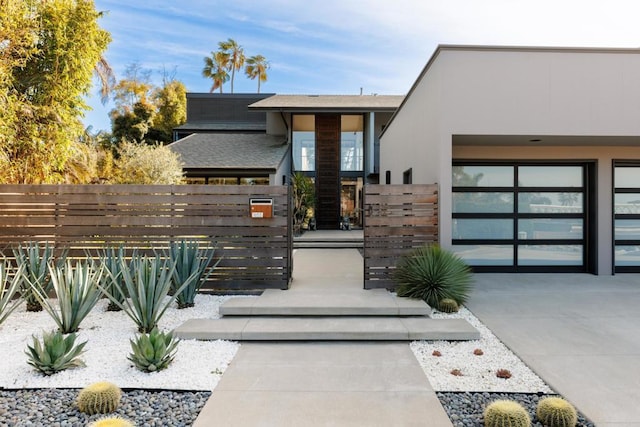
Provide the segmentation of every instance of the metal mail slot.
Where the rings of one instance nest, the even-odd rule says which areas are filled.
[[[250,199],[250,210],[251,218],[273,218],[273,199]]]

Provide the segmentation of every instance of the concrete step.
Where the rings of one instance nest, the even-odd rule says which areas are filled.
[[[173,331],[181,339],[252,341],[401,341],[426,340],[472,340],[481,338],[479,332],[464,319],[434,319],[422,317],[307,317],[236,317],[216,319],[190,319]]]
[[[333,249],[356,248],[364,248],[364,241],[318,241],[314,240],[312,241],[294,241],[293,246],[294,249],[303,249],[301,248],[310,249]]]
[[[266,290],[259,298],[232,298],[221,305],[219,311],[222,316],[431,316],[432,309],[423,301],[414,299],[396,297],[383,289],[371,290],[359,290],[350,291],[330,290],[322,290],[315,292],[308,292],[273,290]]]

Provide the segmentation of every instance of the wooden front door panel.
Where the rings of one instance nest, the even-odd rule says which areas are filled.
[[[316,196],[317,200],[316,209],[316,220],[318,229],[337,229],[339,225],[340,208],[339,199],[340,157],[340,115],[327,114],[325,115],[316,115]]]

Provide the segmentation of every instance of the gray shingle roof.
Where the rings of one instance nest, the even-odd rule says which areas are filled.
[[[400,105],[405,96],[389,95],[275,95],[268,98],[261,100],[249,105],[249,110],[303,110],[318,111],[322,110],[349,111],[395,111]]]
[[[262,134],[240,133],[203,133],[190,135],[167,146],[172,150],[179,154],[186,169],[198,168],[213,169],[264,169],[275,170],[283,160],[288,148],[285,142],[285,137]]]

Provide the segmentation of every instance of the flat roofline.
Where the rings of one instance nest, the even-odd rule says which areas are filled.
[[[389,120],[387,125],[379,135],[380,139],[384,135],[400,112],[419,84],[425,76],[441,52],[446,51],[463,51],[476,52],[485,51],[506,52],[571,53],[595,53],[618,54],[640,54],[640,48],[586,47],[540,46],[493,45],[476,45],[454,44],[439,44],[434,51],[417,77],[400,105]]]

